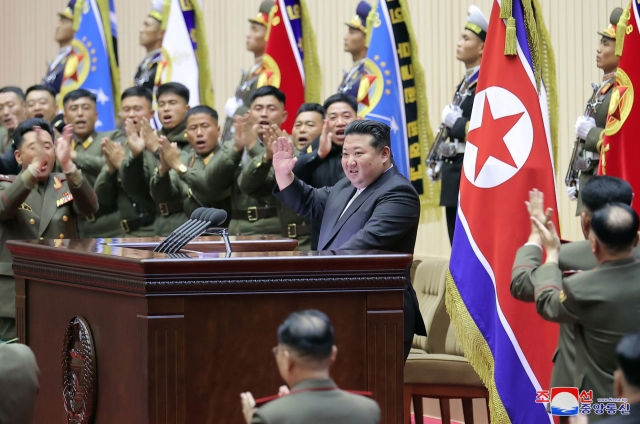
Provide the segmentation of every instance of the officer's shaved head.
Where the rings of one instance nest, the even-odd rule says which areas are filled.
[[[613,203],[605,206],[594,212],[591,222],[591,229],[599,241],[609,250],[616,252],[622,252],[626,250],[630,250],[634,245],[638,237],[638,233],[639,219],[637,213],[628,205],[621,203]]]

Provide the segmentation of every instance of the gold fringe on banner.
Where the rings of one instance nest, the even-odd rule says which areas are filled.
[[[195,39],[197,47],[195,53],[198,64],[199,78],[199,84],[200,104],[214,108],[214,95],[209,64],[209,52],[206,40],[205,25],[201,8],[198,0],[191,0],[195,16]]]
[[[619,20],[616,31],[616,44],[615,53],[619,58],[622,54],[624,45],[624,40],[626,33],[628,23],[630,16],[631,0],[630,0],[629,5],[623,12]]]
[[[532,0],[536,18],[538,38],[539,56],[539,71],[546,89],[550,126],[552,148],[553,154],[554,168],[558,170],[558,135],[559,107],[557,89],[555,55],[553,50],[549,33],[545,25],[539,0]]]
[[[120,82],[120,71],[115,52],[115,47],[113,44],[110,15],[109,0],[97,0],[97,3],[100,14],[106,42],[107,44],[107,50],[110,66],[113,93],[114,99],[113,97],[116,121],[120,121],[119,114],[121,107],[121,100],[120,95],[121,91]]]
[[[495,360],[486,340],[468,311],[453,279],[451,273],[447,270],[446,279],[445,304],[458,340],[466,358],[479,376],[489,393],[490,423],[495,424],[512,424],[498,392],[494,375],[495,369]]]
[[[412,22],[408,4],[408,0],[399,0],[409,37],[411,48],[411,53],[417,97],[418,114],[417,118],[419,137],[421,148],[421,164],[423,187],[423,193],[420,197],[421,203],[421,222],[436,222],[441,219],[442,209],[439,205],[440,191],[440,181],[436,184],[432,184],[427,177],[425,161],[431,144],[435,140],[429,120],[428,105],[424,72],[419,60],[418,47],[417,40],[412,26]]]
[[[517,45],[515,20],[512,14],[512,0],[502,0],[500,8],[500,19],[507,19],[507,26],[506,31],[504,51],[504,55],[508,56],[517,54],[516,43]]]
[[[321,92],[321,69],[318,54],[315,33],[311,21],[308,8],[305,0],[300,0],[302,27],[302,46],[304,57],[304,61],[303,65],[305,74],[305,102],[309,102],[322,103]]]

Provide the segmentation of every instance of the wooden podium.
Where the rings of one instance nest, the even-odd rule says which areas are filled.
[[[13,241],[7,243],[13,256],[16,281],[17,330],[20,341],[32,347],[41,371],[34,423],[90,422],[91,409],[94,423],[243,423],[239,393],[250,390],[256,398],[275,394],[282,383],[271,351],[277,343],[277,328],[290,312],[314,307],[328,314],[334,326],[338,356],[331,375],[342,389],[371,391],[382,410],[382,423],[401,423],[403,418],[403,289],[411,255],[369,251],[293,252],[296,241],[266,237],[232,237],[233,256],[226,258],[222,241],[217,237],[206,237],[185,246],[186,258],[173,258],[152,251],[159,240],[124,239]],[[79,340],[84,325],[92,337]],[[69,326],[74,316],[82,319]]]

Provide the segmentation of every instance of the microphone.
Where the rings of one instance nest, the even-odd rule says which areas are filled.
[[[190,219],[188,220],[176,229],[159,244],[154,250],[154,252],[159,252],[164,253],[168,246],[172,244],[178,236],[184,233],[189,228],[197,222],[200,222],[202,215],[206,212],[207,208],[203,207],[199,207],[192,213]]]
[[[204,209],[199,215],[198,219],[194,220],[191,225],[187,226],[181,231],[176,233],[174,239],[167,246],[164,251],[164,253],[169,253],[177,251],[176,246],[181,246],[181,241],[192,231],[197,228],[198,228],[206,222],[206,216],[211,212],[206,208],[202,208]]]
[[[175,253],[191,241],[202,234],[206,229],[212,226],[217,226],[225,222],[227,218],[227,212],[220,209],[208,208],[201,218],[200,223],[189,228],[189,231],[184,233],[171,248],[166,251],[169,253]]]

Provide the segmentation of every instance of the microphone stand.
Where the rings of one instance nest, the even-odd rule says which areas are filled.
[[[231,257],[232,251],[232,250],[229,239],[228,229],[226,228],[219,228],[217,229],[213,229],[205,231],[206,234],[211,235],[217,235],[222,237],[225,245],[226,253],[225,257],[227,258]]]

